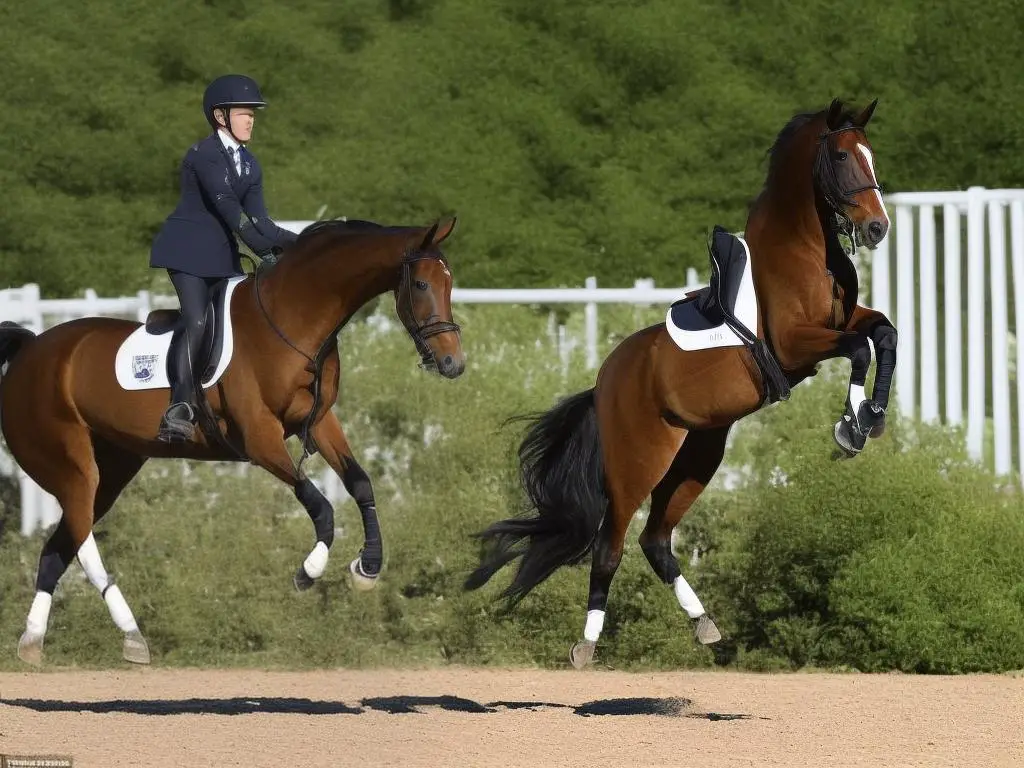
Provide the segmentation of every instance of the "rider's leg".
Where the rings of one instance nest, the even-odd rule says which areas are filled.
[[[190,439],[193,433],[194,410],[193,405],[193,377],[201,375],[201,351],[212,287],[217,281],[177,271],[169,271],[171,281],[178,295],[182,316],[181,337],[175,340],[170,355],[169,368],[171,388],[170,406],[164,416],[159,436],[161,440]]]

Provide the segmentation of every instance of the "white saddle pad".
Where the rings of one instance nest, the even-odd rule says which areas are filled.
[[[124,390],[141,390],[170,388],[167,372],[168,353],[173,332],[169,330],[158,335],[149,333],[144,323],[129,335],[118,350],[115,361],[115,372],[118,383]],[[231,297],[236,287],[247,276],[236,276],[228,280],[220,300],[216,302],[214,322],[222,325],[223,338],[220,355],[213,374],[201,384],[205,390],[216,383],[224,373],[231,359],[233,351],[233,332],[230,315]]]
[[[708,328],[699,328],[701,316],[690,301],[675,310],[685,318],[691,318],[698,321],[692,324],[698,328],[679,327],[673,319],[673,307],[670,307],[666,315],[665,326],[672,340],[683,350],[690,351],[720,347],[739,346],[745,344],[725,322]],[[735,317],[753,333],[757,333],[758,313],[758,306],[753,282],[751,260],[749,248],[743,238],[738,237],[746,255],[746,262],[742,276],[734,310]]]

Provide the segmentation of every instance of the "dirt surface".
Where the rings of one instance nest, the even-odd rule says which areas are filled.
[[[0,674],[0,754],[71,755],[76,767],[265,766],[585,766],[697,766],[704,768],[743,766],[1024,766],[1024,678],[1009,676],[931,677],[884,675],[685,673],[632,674],[603,671],[488,670],[451,668],[425,671],[336,671],[297,673],[133,669],[117,672],[58,672]]]

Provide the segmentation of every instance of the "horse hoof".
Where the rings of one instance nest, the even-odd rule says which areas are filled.
[[[20,637],[18,648],[18,657],[25,663],[38,667],[42,666],[43,654],[43,637],[30,635],[27,631]]]
[[[293,578],[294,585],[297,591],[306,591],[314,585],[314,580],[306,572],[304,567],[300,566]]]
[[[852,443],[850,431],[848,425],[841,420],[834,425],[834,439],[836,443],[847,458],[851,458],[856,456],[860,453],[860,449],[856,448]]]
[[[369,591],[374,589],[380,575],[372,576],[365,575],[362,571],[360,559],[357,558],[350,563],[349,570],[351,582],[354,589],[358,591]]]
[[[150,664],[151,657],[147,642],[139,630],[133,630],[125,634],[123,646],[123,658],[127,661],[135,664],[146,665]]]
[[[701,644],[706,645],[712,644],[719,641],[722,637],[720,632],[711,618],[705,613],[700,616],[697,620],[695,631],[695,637]]]
[[[873,426],[869,432],[869,437],[874,438],[879,438],[884,434],[886,426],[884,421],[879,424]]]
[[[572,646],[570,653],[570,660],[572,664],[576,669],[581,670],[591,663],[596,649],[596,641],[584,640],[580,640]]]

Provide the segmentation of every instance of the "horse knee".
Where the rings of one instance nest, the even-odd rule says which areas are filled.
[[[874,341],[876,348],[880,354],[883,352],[895,352],[897,348],[898,338],[897,330],[891,326],[879,326],[874,333]]]
[[[349,458],[344,469],[342,480],[346,490],[359,506],[370,505],[374,504],[374,497],[372,484],[368,475],[354,459]]]
[[[649,542],[641,542],[641,548],[649,563],[660,580],[666,584],[671,584],[681,573],[676,559],[671,550],[670,541],[662,539]]]

